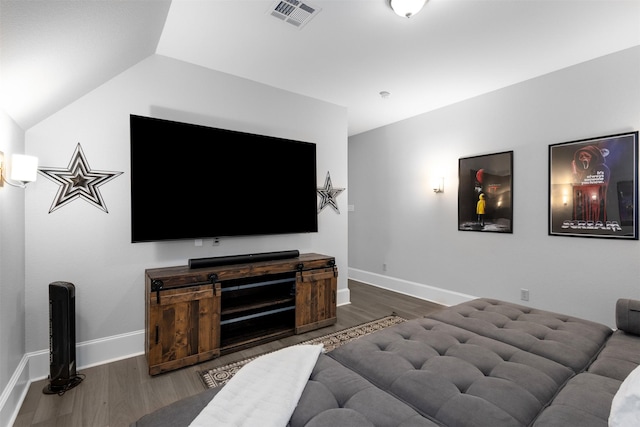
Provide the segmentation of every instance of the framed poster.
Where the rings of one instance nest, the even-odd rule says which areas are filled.
[[[549,235],[612,238],[638,240],[638,183],[638,131],[549,145]]]
[[[471,231],[512,233],[513,227],[513,151],[463,158],[459,159],[458,217],[458,229],[462,231]]]

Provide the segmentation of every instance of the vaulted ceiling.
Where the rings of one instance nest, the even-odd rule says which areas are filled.
[[[303,0],[308,9],[294,8],[297,15],[290,17],[303,23],[296,26],[271,14],[281,0],[0,0],[0,106],[25,130],[152,54],[159,54],[343,106],[348,108],[349,135],[356,134],[621,50],[640,45],[640,0],[429,0],[421,12],[409,19],[395,16],[386,0]],[[282,0],[296,5],[298,0]],[[383,99],[381,91],[391,94]]]

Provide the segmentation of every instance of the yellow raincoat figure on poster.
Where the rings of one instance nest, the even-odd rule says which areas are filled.
[[[485,208],[486,205],[485,196],[482,192],[479,196],[479,199],[476,206],[476,212],[478,221],[483,228],[485,224],[484,222]]]

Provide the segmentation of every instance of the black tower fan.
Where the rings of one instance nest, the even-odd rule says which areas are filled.
[[[42,391],[46,394],[61,394],[80,383],[81,379],[76,372],[75,299],[75,287],[72,283],[56,281],[49,284],[49,308],[50,374],[49,378],[50,382]]]

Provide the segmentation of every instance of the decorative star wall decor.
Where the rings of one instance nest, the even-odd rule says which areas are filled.
[[[329,172],[327,172],[324,187],[318,187],[317,192],[321,199],[320,204],[318,208],[318,214],[329,204],[339,215],[340,212],[337,203],[336,198],[345,188],[333,188]]]
[[[59,185],[58,191],[50,208],[49,213],[54,211],[76,199],[81,198],[102,210],[108,213],[108,211],[98,187],[110,181],[124,172],[118,172],[91,170],[79,142],[67,168],[51,168],[47,167],[38,169],[39,173]]]

